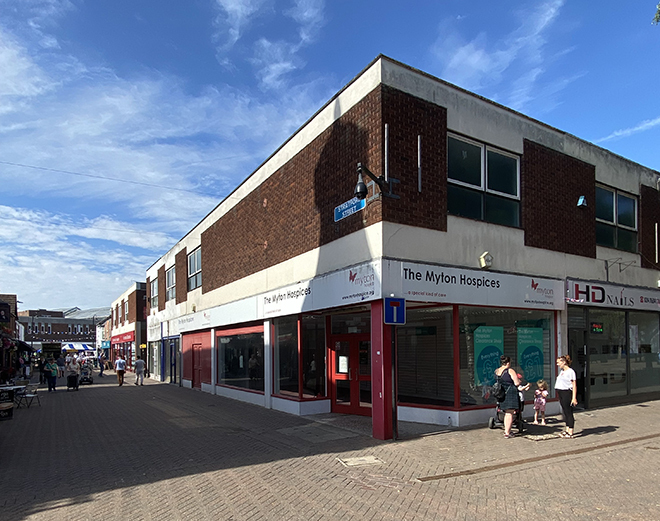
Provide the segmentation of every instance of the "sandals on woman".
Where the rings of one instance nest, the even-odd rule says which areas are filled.
[[[575,436],[574,435],[566,431],[562,431],[564,432],[560,433],[560,437],[564,438],[571,439]]]

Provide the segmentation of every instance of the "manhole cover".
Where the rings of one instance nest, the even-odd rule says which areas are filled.
[[[383,464],[384,462],[378,458],[371,456],[362,456],[364,457],[343,458],[345,459],[339,458],[338,459],[344,466],[349,467],[363,466],[370,465]]]

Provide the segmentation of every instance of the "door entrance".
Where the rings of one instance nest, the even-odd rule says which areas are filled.
[[[201,377],[202,365],[201,358],[202,344],[192,344],[193,365],[193,379],[192,384],[193,388],[201,388]]]
[[[332,403],[332,412],[370,416],[372,415],[371,378],[371,348],[370,335],[365,334],[330,335],[331,359],[331,380],[330,384]]]
[[[587,332],[583,329],[569,328],[569,354],[572,360],[571,368],[576,372],[576,382],[578,407],[588,408],[588,402],[589,398],[588,394],[587,379],[586,377],[589,373],[587,349]]]

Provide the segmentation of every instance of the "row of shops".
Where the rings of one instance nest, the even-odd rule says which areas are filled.
[[[544,378],[553,389],[556,374],[555,359],[560,354],[571,354],[578,377],[578,399],[581,406],[590,407],[660,396],[660,291],[570,279],[558,280],[386,260],[362,265],[161,324],[152,319],[149,329],[149,362],[154,375],[168,375],[169,381],[176,382],[180,340],[182,385],[296,414],[332,412],[372,416],[386,436],[394,419],[453,425],[477,423],[487,419],[495,402],[489,393],[501,354],[511,357],[514,367],[531,383]],[[384,325],[388,295],[405,298],[405,324]],[[163,339],[153,339],[161,330],[167,334]],[[535,385],[525,395],[531,401]]]

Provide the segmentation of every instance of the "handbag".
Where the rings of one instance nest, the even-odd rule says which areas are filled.
[[[501,381],[501,376],[496,374],[496,381],[493,385],[491,389],[491,395],[495,398],[497,402],[501,402],[505,399],[506,395],[506,390],[504,386]]]

